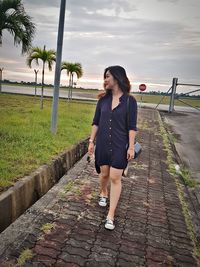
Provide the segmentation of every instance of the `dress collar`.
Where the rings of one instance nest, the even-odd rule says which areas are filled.
[[[119,98],[119,102],[123,102],[126,101],[128,94],[127,93],[123,93],[121,97]],[[108,96],[110,96],[110,99],[112,99],[112,93]]]
[[[123,93],[123,94],[119,99],[120,103],[122,101],[125,101],[127,97],[127,93]]]

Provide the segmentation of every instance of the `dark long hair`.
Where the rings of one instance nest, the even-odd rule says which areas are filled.
[[[124,93],[129,94],[131,89],[130,81],[129,80],[126,74],[126,72],[124,68],[118,65],[114,66],[111,66],[106,68],[104,72],[104,79],[106,78],[106,74],[108,70],[116,81],[117,81],[118,85],[122,91]],[[111,91],[107,89],[105,89],[105,84],[104,86],[105,92],[99,94],[98,97],[99,98],[100,98],[110,93],[111,93]]]

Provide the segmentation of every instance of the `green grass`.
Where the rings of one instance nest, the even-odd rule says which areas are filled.
[[[52,99],[44,99],[44,109],[40,111],[40,100],[38,98],[8,94],[0,94],[0,117],[1,117],[0,132],[0,187],[6,187],[11,185],[19,178],[27,175],[41,165],[49,162],[50,160],[61,152],[69,148],[80,140],[87,137],[89,135],[91,128],[91,123],[94,112],[95,106],[96,105],[82,102],[73,102],[69,103],[65,100],[59,100],[58,123],[58,130],[56,135],[51,134],[50,128],[51,122],[51,115]]]
[[[200,183],[193,179],[191,177],[190,171],[185,167],[186,168],[181,168],[180,174],[182,177],[186,186],[193,188],[199,185]]]
[[[162,97],[161,95],[143,95],[142,98],[142,103],[153,103],[158,104],[160,101]],[[200,99],[190,98],[180,98],[180,100],[182,100],[187,103],[195,107],[200,107]],[[164,96],[166,97],[162,100],[161,104],[164,104],[169,105],[170,101],[170,97],[168,96]],[[188,106],[177,100],[175,100],[175,105],[180,106]],[[138,95],[134,94],[135,97],[138,102],[139,104],[141,100],[141,95]]]

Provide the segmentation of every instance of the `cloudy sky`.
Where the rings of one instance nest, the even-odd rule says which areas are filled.
[[[65,30],[64,36],[63,53],[62,59],[66,61],[79,62],[83,65],[84,76],[78,81],[77,86],[82,86],[86,88],[102,88],[102,77],[105,67],[112,65],[120,65],[124,66],[131,81],[133,90],[137,92],[139,83],[146,83],[149,90],[156,90],[167,91],[170,86],[173,77],[179,77],[179,82],[190,83],[200,83],[200,0],[194,0],[84,0],[66,0],[66,7]],[[23,0],[26,12],[31,16],[37,27],[37,31],[34,40],[33,45],[42,47],[46,44],[47,49],[56,49],[59,9],[60,1],[56,0]],[[13,43],[13,39],[5,30],[3,33],[3,44],[0,50],[0,66],[5,68],[3,74],[5,79],[21,81],[34,81],[33,69],[29,69],[26,65],[26,56],[21,56],[21,47],[14,47]],[[54,79],[54,70],[50,72],[46,70],[46,82],[53,83]],[[61,76],[61,84],[67,84],[67,74],[63,72]],[[38,79],[41,81],[41,74]],[[33,68],[37,67],[33,63]]]

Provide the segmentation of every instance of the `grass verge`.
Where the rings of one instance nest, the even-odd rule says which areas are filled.
[[[81,139],[85,138],[89,135],[91,128],[91,123],[94,112],[95,106],[96,105],[82,102],[68,102],[65,100],[59,100],[58,121],[58,130],[56,135],[51,134],[50,128],[51,122],[51,117],[52,99],[44,99],[44,109],[40,111],[40,100],[31,96],[24,96],[9,94],[0,94],[0,115],[1,119],[0,130],[0,188],[10,186],[19,178],[27,175],[41,165],[46,164],[54,157],[63,151],[70,148],[73,144],[78,143]]]

